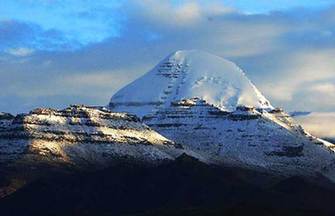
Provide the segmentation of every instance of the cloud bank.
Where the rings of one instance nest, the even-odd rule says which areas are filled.
[[[309,132],[315,136],[326,138],[330,138],[335,139],[335,112],[321,113],[315,112],[317,113],[311,113],[307,115],[303,115],[295,117],[295,118],[299,124],[303,125],[304,128]]]
[[[321,10],[293,9],[288,11],[263,14],[246,14],[217,1],[185,1],[175,4],[165,1],[143,0],[131,0],[119,5],[118,12],[122,18],[118,22],[118,32],[98,42],[83,45],[75,40],[70,40],[60,29],[46,28],[35,23],[27,23],[20,20],[0,20],[0,86],[0,111],[22,112],[38,106],[64,107],[70,103],[81,103],[105,105],[115,91],[146,72],[168,54],[180,49],[198,49],[207,51],[234,61],[245,71],[248,76],[272,103],[288,110],[321,111],[335,111],[335,60],[335,6]],[[88,19],[93,16],[103,16],[107,25],[114,25],[115,18],[111,16],[110,21],[107,14],[112,12],[110,8],[99,4],[99,10],[92,11],[83,9],[79,15],[83,18]],[[58,49],[48,49],[55,46]]]

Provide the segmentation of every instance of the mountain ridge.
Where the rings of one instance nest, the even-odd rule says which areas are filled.
[[[145,125],[135,116],[128,114],[111,112],[103,108],[99,108],[80,105],[73,105],[65,109],[61,110],[39,108],[34,110],[27,114],[21,114],[0,120],[0,162],[21,161],[19,160],[27,161],[46,160],[52,163],[61,162],[80,166],[85,164],[98,165],[103,165],[119,157],[131,157],[146,161],[170,160],[183,153],[183,149],[171,141],[162,136]]]
[[[37,108],[28,113],[13,115],[0,112],[0,215],[189,215],[244,215],[248,214],[267,215],[334,215],[332,199],[335,188],[335,145],[310,134],[282,109],[274,108],[235,64],[216,56],[198,51],[178,51],[166,58],[147,74],[122,89],[112,97],[108,107],[72,105],[64,109]]]

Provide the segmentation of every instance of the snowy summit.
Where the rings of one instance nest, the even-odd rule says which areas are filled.
[[[135,114],[142,117],[142,122],[168,139],[176,143],[180,143],[186,150],[197,153],[211,163],[245,167],[289,175],[313,175],[320,173],[335,181],[335,145],[312,136],[307,132],[286,113],[281,109],[274,109],[269,102],[256,88],[239,67],[229,61],[205,52],[192,50],[190,51],[178,51],[168,57],[161,62],[152,70],[119,91],[112,97],[109,107],[113,112],[126,112]]]
[[[202,51],[192,50],[182,50],[171,54],[150,71],[141,77],[120,90],[112,98],[109,107],[116,111],[126,111],[141,116],[153,113],[163,107],[169,106],[171,102],[189,98],[200,98],[217,107],[223,110],[232,111],[238,106],[242,105],[265,109],[271,109],[273,108],[269,102],[258,90],[246,76],[240,68],[232,62],[217,56]]]

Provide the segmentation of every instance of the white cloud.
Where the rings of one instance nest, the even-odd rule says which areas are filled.
[[[24,47],[20,47],[18,48],[11,48],[6,50],[7,53],[12,55],[15,56],[20,57],[24,57],[32,55],[34,52],[34,50],[29,48]]]
[[[312,86],[312,91],[317,91],[317,92],[326,94],[335,95],[335,84],[331,83],[321,83],[323,84],[318,84],[314,86]]]
[[[277,68],[271,68],[271,72],[262,74],[263,76],[260,86],[267,95],[273,100],[285,105],[291,110],[313,110],[326,111],[335,110],[335,103],[333,103],[335,96],[335,61],[333,61],[335,54],[335,49],[305,49],[288,52],[285,57],[279,56],[280,64],[275,67]],[[279,61],[275,59],[271,61]]]
[[[187,25],[195,25],[206,20],[211,16],[226,14],[236,12],[235,10],[222,4],[222,2],[216,0],[210,1],[201,1],[191,0],[181,1],[176,5],[169,1],[143,0],[130,0],[131,4],[129,4],[124,8],[130,16],[130,19],[135,18],[140,22],[142,21],[148,23],[159,25],[171,28],[175,27],[179,27]]]
[[[275,106],[279,106],[289,110],[324,111],[335,111],[335,95],[333,89],[335,81],[335,38],[332,37],[335,20],[325,19],[331,11],[316,11],[312,12],[298,11],[252,15],[243,14],[220,3],[222,1],[200,1],[207,3],[201,4],[197,1],[182,1],[176,6],[167,1],[143,0],[132,0],[120,9],[126,17],[122,25],[120,37],[109,39],[72,52],[36,52],[27,61],[17,64],[17,58],[11,59],[11,56],[0,57],[0,86],[4,89],[0,93],[0,99],[6,96],[19,96],[28,100],[34,97],[50,97],[59,96],[58,103],[64,103],[59,98],[77,95],[94,103],[106,104],[116,90],[146,72],[168,54],[179,49],[197,49],[204,50],[237,62],[256,85],[271,101]],[[7,103],[6,108],[10,109],[15,104]],[[147,39],[154,34],[154,40]]]
[[[308,115],[304,115],[295,117],[295,118],[307,131],[316,136],[321,137],[335,138],[335,112],[331,112],[329,113],[312,113]]]

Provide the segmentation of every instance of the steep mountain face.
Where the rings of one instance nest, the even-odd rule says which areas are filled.
[[[217,164],[227,164],[269,170],[274,170],[283,174],[312,174],[316,172],[320,172],[333,178],[335,173],[335,155],[332,151],[334,145],[318,139],[306,133],[300,125],[295,124],[288,114],[279,109],[267,111],[250,107],[240,106],[234,111],[230,112],[224,111],[198,98],[193,98],[172,103],[171,106],[159,111],[154,115],[144,117],[144,122],[149,126],[174,141],[182,144],[188,149],[198,152]]]
[[[17,162],[21,161],[26,162],[57,162],[75,165],[105,165],[116,159],[123,158],[135,159],[142,161],[151,161],[170,160],[183,153],[183,151],[180,146],[167,139],[140,122],[136,116],[122,113],[114,113],[102,108],[98,108],[83,106],[71,106],[63,110],[43,109],[36,109],[27,114],[20,114],[15,117],[8,114],[2,114],[0,117],[0,163]]]
[[[193,50],[189,51],[178,51],[169,56],[157,65],[154,69],[117,92],[112,98],[109,107],[115,111],[123,111],[142,116],[153,113],[163,107],[169,106],[172,101],[196,97],[203,99],[219,108],[223,110],[232,111],[239,105],[244,105],[253,106],[258,108],[271,109],[272,107],[268,100],[261,94],[240,69],[234,63],[213,55],[200,51]]]
[[[236,65],[219,57],[202,52],[194,51],[178,51],[164,60],[150,72],[119,91],[112,98],[108,108],[113,110],[134,113],[142,116],[145,123],[166,137],[183,145],[186,149],[194,151],[216,164],[227,164],[274,171],[286,175],[292,175],[299,174],[306,175],[321,173],[335,180],[335,162],[334,145],[309,135],[301,126],[296,124],[282,109],[274,109],[269,102],[256,88]]]

